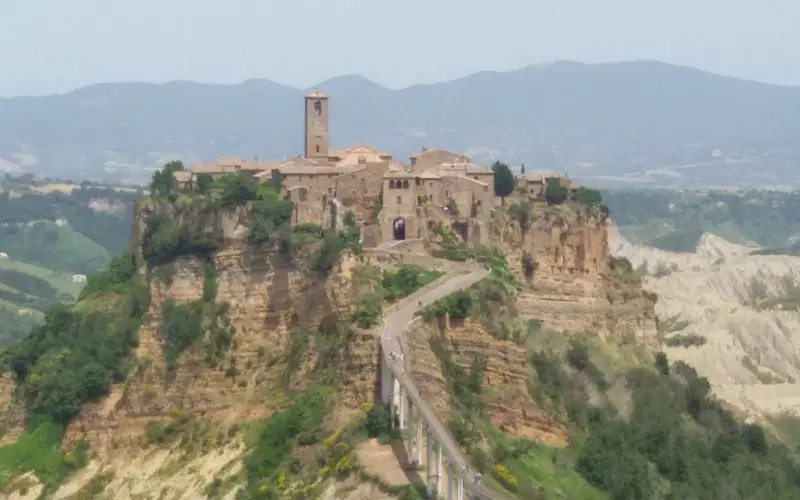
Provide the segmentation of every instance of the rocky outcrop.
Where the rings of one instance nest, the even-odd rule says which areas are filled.
[[[501,248],[522,286],[514,303],[493,305],[494,316],[534,320],[537,327],[566,334],[596,333],[611,344],[630,343],[653,345],[657,339],[653,297],[642,290],[640,281],[616,272],[610,267],[607,219],[599,214],[593,215],[583,208],[557,207],[539,207],[524,231],[517,221],[497,210],[488,230],[489,240],[484,242]],[[417,320],[407,334],[409,366],[424,397],[445,420],[451,408],[442,362],[431,349],[431,341],[439,342],[457,364],[467,369],[475,357],[484,357],[487,362],[484,379],[483,410],[493,424],[519,436],[558,446],[567,444],[566,431],[542,410],[532,396],[531,381],[535,379],[525,356],[531,339],[524,343],[498,339],[491,319],[471,317],[463,321],[448,321],[427,324]]]
[[[14,442],[23,431],[25,420],[25,408],[23,402],[16,400],[14,395],[15,385],[12,375],[9,373],[2,373],[0,376],[0,446]]]
[[[207,231],[222,238],[225,244],[211,259],[216,271],[217,304],[227,303],[232,344],[223,362],[213,367],[204,360],[203,345],[200,341],[183,352],[174,368],[167,369],[160,330],[164,303],[171,300],[178,304],[200,299],[203,292],[205,262],[196,258],[182,258],[171,264],[168,272],[146,268],[140,252],[141,271],[149,279],[150,305],[139,333],[140,344],[135,354],[135,368],[124,383],[113,386],[109,395],[98,402],[86,405],[68,427],[67,440],[88,439],[94,449],[102,452],[140,436],[148,424],[169,418],[175,410],[182,409],[211,420],[230,422],[264,418],[278,406],[281,392],[300,387],[315,361],[314,343],[304,350],[303,362],[292,369],[291,386],[286,386],[286,352],[293,336],[302,335],[323,325],[334,325],[349,315],[352,302],[350,277],[357,260],[348,257],[326,276],[309,272],[303,267],[304,255],[290,257],[275,250],[248,245],[246,241],[246,214],[234,210],[205,222]],[[378,351],[377,344],[371,332],[352,331],[346,367],[342,367],[343,389],[337,400],[340,407],[355,409],[372,400]],[[145,228],[145,220],[152,207],[144,204],[135,216],[134,244],[140,247],[139,236]]]
[[[539,409],[529,393],[530,374],[528,370],[525,348],[510,341],[500,341],[488,335],[479,323],[468,320],[463,322],[452,322],[446,330],[440,331],[435,324],[427,324],[417,319],[410,327],[406,336],[408,357],[408,364],[421,394],[444,422],[451,409],[446,382],[441,363],[430,347],[432,339],[438,338],[449,352],[455,362],[466,367],[477,357],[484,357],[487,362],[484,380],[484,411],[495,426],[504,428],[509,432],[520,437],[537,440],[555,446],[563,446],[567,442],[565,430],[556,422],[551,420]]]
[[[517,302],[519,314],[524,317],[539,320],[543,327],[551,330],[576,333],[590,332],[599,334],[611,342],[632,341],[652,347],[657,338],[654,308],[654,297],[645,294],[638,280],[626,281],[612,273],[609,266],[608,219],[581,207],[556,206],[537,208],[528,229],[523,232],[519,223],[508,216],[496,216],[491,226],[491,243],[502,249],[523,283]]]

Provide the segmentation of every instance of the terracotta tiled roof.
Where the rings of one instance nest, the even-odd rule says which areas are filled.
[[[462,176],[443,176],[441,178],[442,182],[455,182],[459,181],[463,182],[466,181],[466,182],[480,186],[489,186],[486,182],[479,181],[474,179],[470,177]]]
[[[463,154],[439,148],[430,149],[423,147],[421,152],[411,156],[410,158],[418,158],[424,155],[435,153],[439,153],[443,152],[451,155],[463,158],[466,160],[468,160],[467,156]]]
[[[216,163],[221,166],[240,166],[244,164],[247,160],[241,157],[227,156],[223,156],[218,159]]]
[[[463,175],[468,174],[492,174],[491,170],[485,167],[471,163],[444,163],[439,165],[433,166],[426,170],[442,175],[446,175],[449,173],[459,173]]]
[[[205,162],[203,163],[199,163],[192,166],[191,171],[195,173],[202,174],[222,173],[235,172],[235,169],[232,167],[221,165],[214,163]]]
[[[569,176],[565,173],[561,173],[553,171],[540,171],[536,172],[526,172],[523,174],[517,174],[516,177],[518,179],[524,179],[530,181],[538,182],[542,182],[550,177],[567,178]]]
[[[328,156],[331,158],[341,158],[345,156],[349,151],[349,149],[345,148],[338,148],[334,149],[329,149],[328,152]]]
[[[407,171],[399,170],[390,170],[383,174],[383,178],[394,178],[413,179],[418,175],[416,173]]]

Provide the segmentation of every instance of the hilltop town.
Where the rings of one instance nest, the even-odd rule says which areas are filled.
[[[215,161],[196,164],[189,170],[173,172],[175,188],[180,191],[192,191],[204,175],[213,179],[239,172],[247,172],[259,181],[268,182],[279,174],[282,180],[282,197],[293,202],[292,224],[312,223],[324,227],[337,228],[344,210],[351,210],[363,226],[375,221],[380,228],[367,243],[375,246],[396,241],[423,238],[431,215],[448,215],[482,224],[488,222],[492,210],[501,200],[495,194],[494,170],[474,163],[465,155],[441,149],[423,147],[420,152],[410,157],[408,163],[398,162],[389,154],[368,145],[358,145],[341,149],[331,148],[329,142],[330,98],[323,93],[315,91],[305,96],[304,155],[280,161],[252,161],[239,157],[222,157]],[[552,179],[565,189],[576,190],[566,174],[522,171],[516,179],[517,190],[536,200],[544,202],[547,180]],[[470,242],[482,244],[479,234],[469,236]]]

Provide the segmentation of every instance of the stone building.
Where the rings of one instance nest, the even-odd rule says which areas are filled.
[[[230,173],[251,172],[256,179],[267,182],[277,170],[283,177],[282,196],[294,203],[293,223],[314,223],[326,227],[336,226],[344,211],[352,210],[361,224],[369,224],[377,220],[380,225],[380,237],[383,242],[424,237],[428,218],[434,214],[486,222],[495,203],[493,171],[472,163],[466,155],[439,149],[423,148],[421,152],[410,157],[409,165],[395,162],[391,155],[367,145],[361,145],[340,149],[331,148],[329,142],[329,98],[316,90],[305,97],[304,155],[278,162],[250,161],[243,158],[225,157],[216,161],[197,164],[188,171],[175,172],[175,183],[181,189],[193,189],[198,175],[206,174],[216,178]]]
[[[544,199],[546,190],[547,178],[558,178],[562,186],[568,189],[573,189],[574,187],[570,177],[565,173],[550,171],[543,172],[529,172],[521,173],[516,175],[516,186],[517,190],[523,193],[528,194],[538,199]]]

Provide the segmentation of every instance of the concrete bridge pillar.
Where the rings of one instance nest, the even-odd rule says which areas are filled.
[[[423,458],[423,429],[424,423],[421,412],[417,409],[417,430],[416,453],[416,459],[418,466],[422,464]]]
[[[441,444],[437,443],[436,471],[436,475],[435,494],[438,496],[443,494],[443,450]]]
[[[448,461],[447,468],[447,500],[454,500],[454,483],[455,468],[453,464]]]
[[[414,460],[413,451],[413,436],[414,432],[413,425],[413,405],[407,391],[403,390],[403,403],[407,413],[405,416],[407,424],[403,429],[403,438],[408,464],[409,465],[413,464]]]
[[[399,388],[399,406],[398,411],[399,413],[398,417],[399,429],[401,432],[406,428],[405,421],[406,423],[405,416],[407,403],[406,400],[405,390],[401,385]]]

